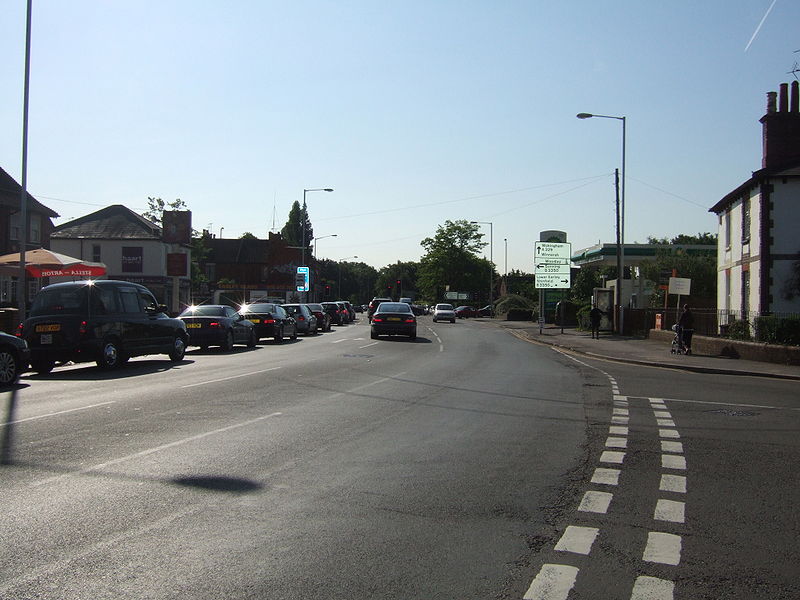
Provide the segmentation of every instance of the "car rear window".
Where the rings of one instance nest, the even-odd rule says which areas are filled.
[[[188,308],[179,316],[225,316],[225,311],[224,307],[216,306],[198,306],[193,308]]]
[[[437,304],[435,308],[435,310],[454,310],[452,305],[448,304]]]
[[[252,304],[243,306],[240,312],[244,313],[248,312],[253,313],[272,313],[276,312],[276,306],[278,305],[273,304],[261,303]]]
[[[398,313],[412,313],[410,306],[408,304],[396,302],[382,302],[379,306],[376,312],[381,313],[393,312]]]
[[[71,315],[86,313],[86,302],[88,285],[79,287],[58,288],[49,290],[43,289],[35,296],[29,316],[68,314]]]

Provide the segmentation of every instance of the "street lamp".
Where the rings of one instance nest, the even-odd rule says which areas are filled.
[[[338,235],[336,234],[330,234],[325,236],[315,237],[314,240],[314,245],[313,254],[312,258],[316,259],[316,255],[317,255],[316,251],[317,243],[318,240],[330,237],[338,237]]]
[[[625,173],[626,151],[626,116],[618,116],[600,115],[588,113],[579,113],[575,116],[580,119],[597,118],[605,118],[618,120],[622,122],[622,163],[621,176],[622,180],[621,189],[621,201],[618,205],[617,218],[617,267],[618,277],[616,289],[616,299],[618,333],[622,334],[624,330],[623,324],[624,314],[622,302],[622,286],[624,282],[624,225],[625,203]]]
[[[342,298],[341,293],[341,270],[342,262],[343,262],[350,259],[357,258],[359,257],[357,256],[349,256],[351,257],[346,257],[338,260],[339,269],[338,280],[338,296],[340,300]]]
[[[489,299],[489,305],[493,306],[493,239],[493,222],[487,222],[471,221],[472,224],[486,224],[490,226],[490,256]]]
[[[329,192],[333,192],[333,188],[312,188],[303,190],[303,203],[301,225],[302,238],[301,251],[301,266],[306,266],[305,256],[306,244],[306,222],[308,219],[306,201],[306,193],[320,191]],[[307,301],[307,292],[303,292],[303,297],[304,301]]]
[[[306,231],[307,210],[306,201],[306,193],[320,191],[329,192],[333,192],[333,188],[312,188],[312,189],[303,189],[303,203],[301,229],[302,234],[301,255],[301,266],[305,266]]]

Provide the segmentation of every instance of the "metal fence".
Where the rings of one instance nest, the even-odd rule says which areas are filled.
[[[800,324],[800,313],[762,313],[754,311],[742,311],[707,309],[693,309],[695,334],[706,336],[729,336],[732,326],[746,335],[749,330],[749,337],[756,339],[764,339],[768,333],[759,330],[759,324],[763,322],[763,318],[797,320]],[[660,314],[661,329],[669,330],[678,320],[681,312],[678,308],[659,309],[651,308],[642,309],[626,309],[624,319],[625,333],[631,335],[642,335],[651,329],[656,329],[657,318]]]

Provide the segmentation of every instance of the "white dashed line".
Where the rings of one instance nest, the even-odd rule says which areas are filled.
[[[654,514],[654,519],[656,520],[673,522],[678,523],[685,523],[685,504],[684,502],[660,499],[657,502]]]
[[[668,455],[664,454],[661,456],[662,468],[678,470],[686,470],[686,460],[684,456],[674,455]]]
[[[341,339],[330,342],[333,344],[341,343],[342,342],[347,341],[346,337],[345,339]]]
[[[628,427],[624,426],[609,426],[609,434],[616,435],[627,436],[629,432]]]
[[[680,563],[682,542],[681,536],[667,533],[651,532],[648,535],[648,541],[642,559],[644,561],[676,566]]]
[[[616,415],[611,417],[611,422],[615,424],[626,425],[629,423],[629,417],[625,416]]]
[[[586,491],[578,508],[578,511],[585,512],[602,513],[606,513],[614,495],[608,492]]]
[[[668,474],[662,474],[659,489],[661,491],[680,493],[686,493],[687,488],[685,476]]]
[[[658,418],[657,423],[659,427],[676,427],[674,420],[662,418]]]
[[[204,385],[226,381],[234,379],[268,372],[280,369],[282,367],[272,367],[274,368],[265,369],[241,374],[228,377],[211,380],[203,382],[197,383],[181,386],[182,389],[190,388],[199,386]]]
[[[614,415],[629,416],[629,410],[626,408],[614,408],[612,414]]]
[[[591,479],[591,483],[606,485],[611,485],[615,486],[618,485],[619,477],[621,471],[617,469],[612,469],[597,467]]]
[[[667,452],[683,454],[683,443],[676,441],[665,441],[661,440],[661,448],[662,452]]]
[[[379,341],[375,341],[375,342],[362,346],[359,347],[359,349],[367,348],[378,344],[380,343]]]
[[[663,438],[680,438],[680,435],[678,431],[674,429],[659,429],[659,436]]]
[[[605,446],[611,448],[627,448],[627,439],[623,437],[608,437],[605,443]]]
[[[579,569],[575,567],[567,565],[551,564],[544,564],[528,590],[522,600],[566,600],[570,591],[574,586]]]
[[[108,401],[101,403],[60,411],[45,414],[37,416],[20,419],[13,421],[7,421],[0,423],[0,428],[11,425],[46,418],[83,410],[99,407],[116,403],[116,401]]]
[[[569,552],[584,555],[588,555],[600,529],[595,528],[572,526],[568,526],[561,538],[554,548],[557,551]]]
[[[663,411],[655,410],[654,414],[656,418],[665,419],[671,419],[672,417],[669,411]]]
[[[635,582],[631,597],[631,600],[673,600],[674,596],[674,588],[675,584],[673,582],[653,577],[645,576],[638,576]]]
[[[624,460],[625,454],[624,452],[614,451],[603,451],[599,460],[599,461],[603,463],[622,464]]]

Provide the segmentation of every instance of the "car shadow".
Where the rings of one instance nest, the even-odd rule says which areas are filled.
[[[378,339],[373,341],[389,341],[397,343],[403,342],[406,343],[420,343],[418,344],[433,343],[430,339],[425,337],[419,336],[412,340],[406,336],[399,335],[395,336],[381,335]]]
[[[193,364],[192,360],[185,358],[181,361],[175,362],[164,359],[148,359],[129,362],[116,369],[108,370],[103,369],[91,363],[70,364],[57,366],[49,373],[42,373],[28,372],[23,376],[23,380],[61,380],[65,381],[78,380],[99,381],[135,377],[171,370],[173,368]]]
[[[205,350],[197,346],[191,346],[187,350],[187,354],[212,355],[233,355],[258,350],[258,345],[251,347],[237,345],[230,351],[225,351],[220,347],[209,347]]]

